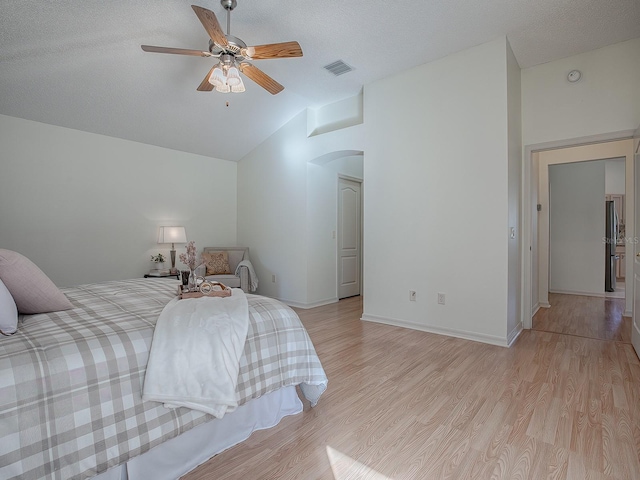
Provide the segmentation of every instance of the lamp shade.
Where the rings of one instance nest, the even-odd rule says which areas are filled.
[[[213,85],[215,87],[220,87],[225,84],[225,78],[222,69],[218,66],[214,68],[212,73],[209,78],[209,83]]]
[[[241,78],[239,84],[231,87],[231,92],[234,93],[240,93],[245,92],[245,87],[243,82]]]
[[[185,228],[181,226],[160,226],[158,234],[158,243],[187,243]]]
[[[224,85],[216,86],[215,89],[216,91],[222,93],[228,93],[230,92],[230,88],[228,84],[222,84]]]
[[[236,67],[233,66],[228,69],[227,76],[227,84],[232,88],[235,86],[239,85],[241,81],[238,70]]]

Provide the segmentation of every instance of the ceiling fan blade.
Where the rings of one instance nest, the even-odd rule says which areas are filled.
[[[210,91],[214,90],[214,86],[209,82],[209,79],[213,71],[217,66],[217,64],[210,69],[210,70],[207,74],[204,79],[199,86],[198,85],[197,91]]]
[[[293,41],[291,42],[287,42],[254,46],[243,49],[243,55],[255,60],[262,59],[284,58],[295,57],[300,57],[304,55],[298,42]]]
[[[196,14],[212,40],[215,44],[223,48],[229,47],[229,44],[223,31],[215,15],[212,11],[206,9],[192,4],[192,8]]]
[[[173,54],[188,55],[194,56],[209,57],[213,55],[209,52],[199,50],[183,49],[180,48],[162,47],[146,45],[141,45],[142,50],[146,52]]]
[[[285,88],[258,68],[248,63],[244,62],[240,64],[240,71],[256,83],[273,95],[277,94]]]

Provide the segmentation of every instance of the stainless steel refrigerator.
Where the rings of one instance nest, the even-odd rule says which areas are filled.
[[[614,201],[605,201],[605,208],[606,221],[605,230],[605,292],[614,292],[616,287],[616,262],[618,258],[616,255],[616,251],[618,227],[618,220]]]

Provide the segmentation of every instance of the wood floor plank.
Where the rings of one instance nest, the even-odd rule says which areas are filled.
[[[541,325],[558,331],[525,330],[511,349],[361,321],[362,303],[359,296],[334,304],[298,312],[313,341],[329,379],[329,387],[316,407],[311,408],[306,401],[303,414],[285,418],[274,428],[254,433],[248,440],[216,456],[182,478],[189,480],[255,479],[338,480],[467,479],[640,480],[640,362],[621,329],[628,324],[616,317],[619,308],[601,300],[553,298],[554,307],[545,310]],[[590,310],[601,316],[601,324],[587,318]],[[582,330],[575,323],[580,321],[588,326]]]

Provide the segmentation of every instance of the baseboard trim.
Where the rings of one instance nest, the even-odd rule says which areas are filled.
[[[601,297],[605,297],[605,293],[603,292],[590,292],[580,291],[558,290],[549,290],[549,293],[565,294],[572,295],[584,296]]]
[[[523,324],[522,322],[518,322],[518,323],[509,333],[507,337],[507,347],[511,347],[520,334],[522,333],[523,329]]]
[[[633,313],[632,310],[626,310],[622,315],[622,316],[627,317],[632,317]]]
[[[336,303],[340,300],[336,297],[331,298],[323,300],[317,302],[309,303],[301,303],[279,298],[275,299],[285,304],[292,307],[304,309],[308,309]]]
[[[506,338],[479,333],[426,325],[398,319],[368,314],[363,313],[361,320],[416,330],[436,334],[484,343],[504,347],[510,346]]]
[[[543,302],[539,304],[540,308],[551,308],[551,305],[550,304],[546,302]]]
[[[536,313],[540,310],[541,306],[539,302],[534,305],[533,310],[531,316],[531,317],[535,316]]]

